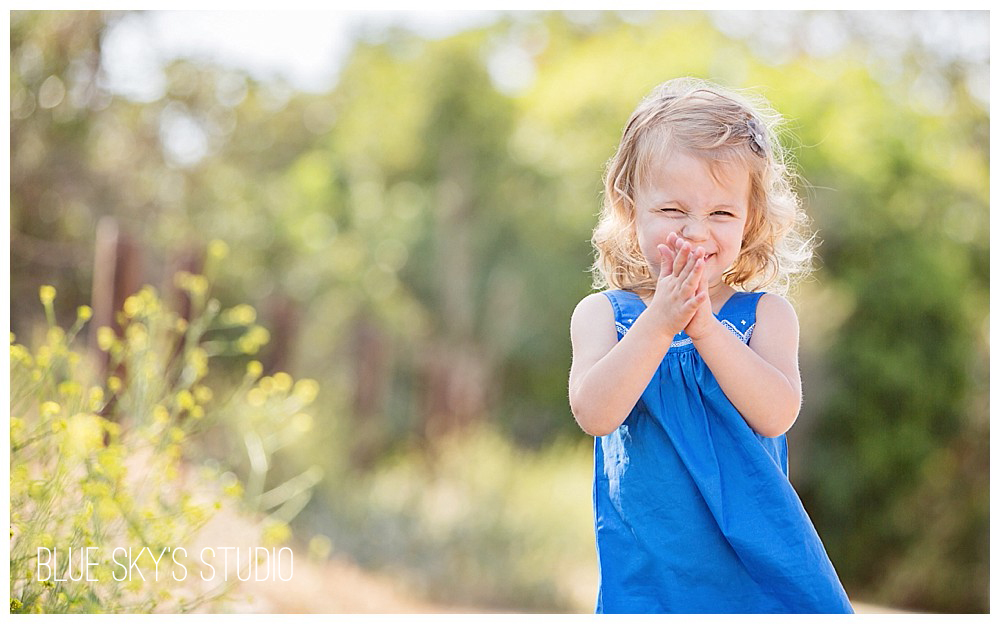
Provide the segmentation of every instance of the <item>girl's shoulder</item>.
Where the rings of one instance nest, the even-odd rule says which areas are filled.
[[[616,330],[615,311],[610,300],[601,291],[587,295],[579,302],[573,312],[570,321],[570,334],[574,355],[574,361],[591,358],[595,361],[614,346],[618,339]]]
[[[783,296],[777,293],[767,292],[758,293],[757,312],[758,318],[762,315],[769,317],[776,316],[780,319],[789,320],[798,319],[795,310],[791,303]]]
[[[576,305],[571,318],[571,328],[582,328],[607,323],[608,319],[614,320],[614,310],[610,299],[603,293],[607,291],[589,293]]]
[[[797,315],[791,303],[782,295],[775,293],[761,293],[758,297],[754,324],[755,328],[753,335],[749,344],[753,347],[760,347],[764,343],[775,343],[797,348],[799,333],[799,325]]]
[[[789,301],[781,294],[765,291],[735,291],[723,307],[734,306],[753,309],[758,315],[762,313],[769,315],[775,313],[779,315],[790,313],[794,315],[794,309]]]
[[[629,290],[615,289],[608,289],[592,293],[583,298],[575,307],[571,321],[571,327],[614,327],[622,321],[629,325],[646,309],[646,304],[638,293]]]
[[[595,309],[614,312],[618,307],[636,305],[645,306],[643,299],[636,293],[632,291],[620,289],[606,289],[601,291],[593,292],[584,297],[576,306],[576,310],[582,310],[586,311]]]

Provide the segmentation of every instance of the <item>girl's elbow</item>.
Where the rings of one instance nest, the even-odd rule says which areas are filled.
[[[770,425],[757,431],[760,435],[766,438],[777,438],[785,434],[790,429],[790,425],[788,426]]]
[[[592,415],[577,409],[572,409],[574,417],[581,429],[586,433],[594,437],[600,437],[613,432],[616,427],[610,427],[603,423],[596,415]]]
[[[589,435],[596,437],[600,437],[608,434],[614,431],[617,427],[611,427],[605,423],[600,414],[584,408],[577,402],[573,402],[571,395],[570,405],[571,411],[577,423],[583,431]]]
[[[581,426],[584,432],[594,437],[601,437],[613,433],[618,427],[610,427],[602,425],[592,425],[588,427]]]
[[[795,405],[794,409],[784,410],[776,412],[770,420],[757,431],[761,435],[768,438],[776,438],[788,432],[797,419],[800,409],[800,405]]]

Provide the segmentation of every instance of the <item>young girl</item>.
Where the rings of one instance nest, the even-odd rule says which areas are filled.
[[[793,275],[804,271],[811,255],[810,241],[800,234],[803,215],[775,135],[778,114],[713,84],[684,78],[662,84],[634,110],[606,173],[604,204],[595,234],[595,286],[613,288],[582,299],[571,320],[573,358],[569,381],[571,410],[583,430],[595,437],[594,509],[600,580],[596,612],[853,612],[819,537],[787,477],[786,432],[799,414],[801,394],[797,357],[798,323],[792,306],[778,294],[760,292],[764,286],[784,290]]]

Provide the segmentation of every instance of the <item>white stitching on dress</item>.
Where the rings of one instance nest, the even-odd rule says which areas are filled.
[[[673,348],[685,346],[693,344],[693,339],[687,336],[685,339],[677,340],[672,342],[670,348]]]
[[[744,344],[748,344],[755,326],[755,323],[750,326],[745,332],[742,332],[738,329],[728,320],[721,320],[722,324],[739,338]]]
[[[754,330],[755,324],[750,325],[745,332],[741,332],[731,321],[725,319],[720,322],[745,344],[748,344]],[[635,319],[627,319],[628,326],[618,320],[615,323],[617,331],[620,336],[624,336],[630,328]],[[687,337],[680,340],[676,340],[672,342],[670,348],[675,348],[689,345],[693,343],[693,339]]]

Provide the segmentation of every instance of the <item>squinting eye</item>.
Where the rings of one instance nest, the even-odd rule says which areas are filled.
[[[717,211],[712,214],[715,216],[730,217],[734,217],[733,213],[725,211]]]
[[[660,210],[672,216],[680,216],[684,214],[681,210],[674,208],[664,208]]]

